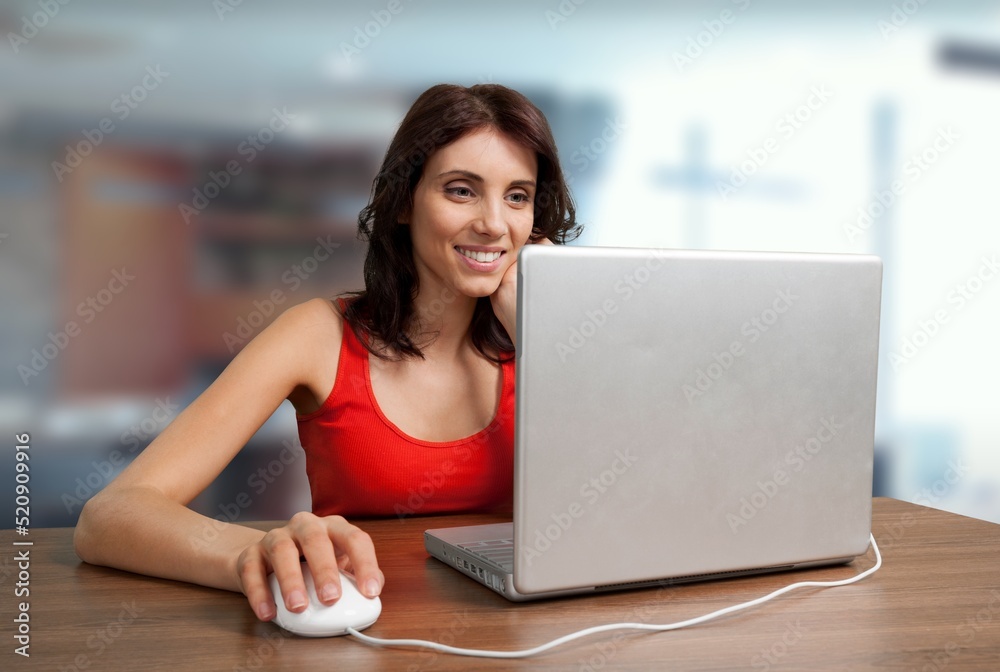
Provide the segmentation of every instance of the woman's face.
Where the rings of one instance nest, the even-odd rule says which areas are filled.
[[[516,261],[517,252],[527,241],[533,226],[533,208],[537,175],[536,154],[494,129],[487,128],[471,132],[436,151],[425,164],[422,176],[414,191],[412,211],[400,220],[410,226],[414,258],[421,292],[439,292],[447,289],[468,297],[489,296],[496,290],[507,269]]]

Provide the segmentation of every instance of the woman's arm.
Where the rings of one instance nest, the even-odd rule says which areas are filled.
[[[517,285],[517,260],[507,268],[496,291],[490,297],[494,313],[507,332],[512,344],[516,347],[516,307]],[[553,241],[543,238],[536,243],[529,241],[525,244],[540,244],[554,245]]]
[[[292,391],[307,386],[320,370],[336,371],[343,324],[326,301],[313,300],[288,309],[241,351],[216,381],[184,411],[112,482],[85,504],[73,538],[77,553],[84,561],[140,573],[246,593],[257,615],[266,620],[275,614],[265,576],[272,568],[278,576],[288,608],[301,612],[304,587],[299,567],[299,555],[304,552],[320,587],[330,582],[339,588],[338,554],[349,558],[362,587],[371,578],[382,584],[370,538],[338,516],[319,518],[307,513],[297,514],[287,526],[265,533],[239,525],[223,523],[191,511],[186,505],[209,485]]]

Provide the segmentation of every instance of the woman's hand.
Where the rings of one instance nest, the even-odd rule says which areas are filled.
[[[490,297],[493,310],[510,337],[512,343],[516,346],[516,308],[517,286],[517,261],[515,260],[506,271],[497,289]],[[530,240],[525,244],[541,244],[554,245],[552,241],[545,237],[535,243]]]
[[[359,590],[368,597],[378,596],[384,584],[384,577],[377,564],[374,546],[369,535],[340,516],[319,517],[309,512],[301,512],[294,515],[285,526],[270,530],[260,541],[244,548],[236,562],[237,579],[255,614],[263,621],[271,620],[276,614],[274,598],[266,578],[271,571],[275,573],[287,608],[296,613],[303,611],[309,602],[300,566],[300,556],[304,555],[315,582],[317,594],[321,602],[328,605],[333,603],[342,595],[340,570],[349,571],[356,577]]]

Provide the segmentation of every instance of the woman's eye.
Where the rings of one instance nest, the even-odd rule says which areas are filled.
[[[510,195],[511,198],[513,198],[515,203],[527,203],[529,200],[527,194],[518,192]]]
[[[464,198],[469,197],[473,194],[470,189],[466,187],[454,187],[446,189],[447,193]]]

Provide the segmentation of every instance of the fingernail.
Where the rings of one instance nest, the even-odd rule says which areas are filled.
[[[373,597],[379,595],[380,589],[378,581],[374,579],[369,579],[365,585],[365,592],[368,597]]]
[[[296,590],[291,592],[288,602],[291,609],[295,609],[306,606],[307,602],[304,593],[301,591]]]
[[[274,617],[270,605],[267,603],[263,602],[258,605],[257,613],[258,613],[260,619],[265,621],[269,620]]]
[[[335,600],[340,597],[340,589],[332,583],[328,583],[321,589],[321,599],[328,602]]]

